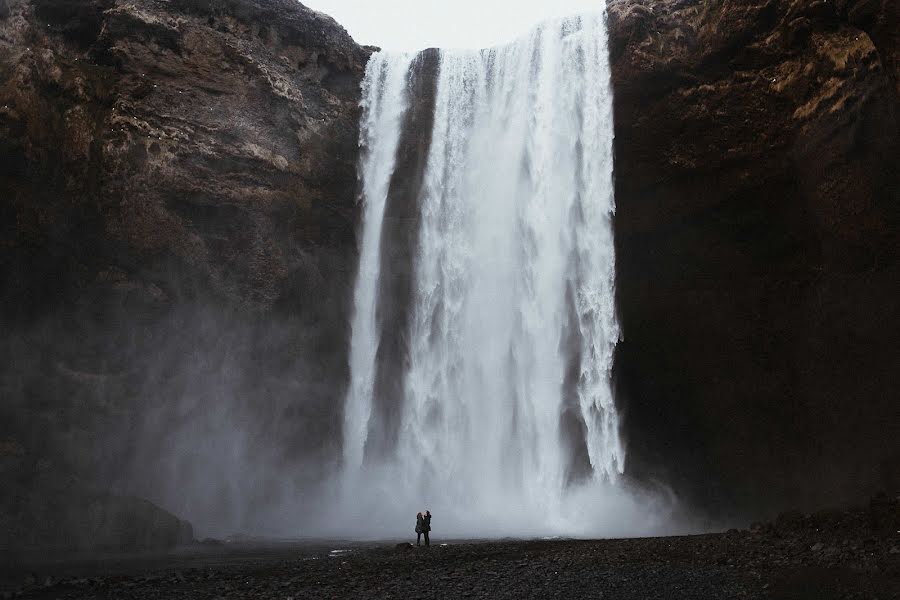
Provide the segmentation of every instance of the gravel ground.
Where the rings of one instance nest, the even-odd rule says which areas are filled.
[[[264,547],[214,548],[151,560],[138,558],[46,566],[1,596],[48,599],[95,598],[99,599],[250,598],[292,600],[311,598],[506,598],[701,599],[752,598],[879,600],[900,599],[900,531],[882,529],[876,533],[864,523],[866,514],[786,515],[773,524],[742,531],[682,537],[584,541],[569,540],[441,542],[436,534],[431,548],[398,548],[395,543],[298,543]]]

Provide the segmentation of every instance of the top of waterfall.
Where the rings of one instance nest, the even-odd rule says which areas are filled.
[[[358,43],[375,45],[389,51],[415,51],[430,47],[475,49],[496,46],[510,41],[522,35],[544,19],[603,10],[604,3],[598,0],[557,0],[551,3],[541,0],[458,0],[452,3],[433,0],[302,0],[311,7],[329,14],[344,25]]]

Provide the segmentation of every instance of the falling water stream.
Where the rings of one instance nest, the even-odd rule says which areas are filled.
[[[625,457],[610,381],[613,351],[620,336],[615,314],[612,155],[613,128],[609,65],[604,15],[596,14],[549,21],[511,45],[480,51],[440,51],[432,113],[430,139],[417,193],[414,244],[410,249],[411,283],[403,327],[381,320],[384,282],[393,266],[383,251],[385,211],[398,176],[396,163],[409,110],[419,102],[412,82],[417,63],[413,55],[376,53],[369,62],[364,82],[361,124],[363,219],[351,347],[351,382],[345,406],[342,498],[388,530],[415,508],[431,508],[436,524],[457,535],[533,533],[560,534],[617,532],[622,493],[619,484]],[[374,401],[381,345],[398,339],[406,350],[404,359],[384,367],[397,384],[385,404]],[[389,451],[372,452],[368,442],[391,423]]]

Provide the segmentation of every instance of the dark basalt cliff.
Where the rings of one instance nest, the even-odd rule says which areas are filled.
[[[96,489],[144,495],[215,533],[269,526],[286,498],[295,507],[340,455],[341,404],[346,383],[349,316],[356,257],[359,85],[368,55],[336,22],[291,0],[0,0],[0,361],[0,457],[6,542],[66,545],[23,515],[45,497]],[[618,292],[625,339],[617,354],[616,380],[630,451],[628,467],[635,479],[663,479],[694,504],[736,515],[865,497],[876,487],[900,484],[898,390],[900,367],[898,132],[898,17],[893,1],[727,2],[613,0],[608,6],[616,113]]]
[[[277,489],[301,488],[340,453],[340,403],[346,378],[349,289],[355,268],[359,86],[370,51],[358,46],[338,23],[291,0],[7,0],[0,26],[0,313],[3,335],[0,345],[0,475],[3,479],[4,538],[38,545],[80,536],[47,531],[21,516],[42,499],[98,486],[149,496],[177,513],[199,520],[207,533],[259,526],[246,520],[280,498]]]
[[[616,118],[616,221],[619,305],[625,338],[617,357],[618,398],[624,404],[632,473],[660,475],[704,505],[759,511],[787,505],[806,507],[844,501],[883,487],[900,487],[900,301],[900,172],[898,4],[893,1],[628,1],[609,3]]]

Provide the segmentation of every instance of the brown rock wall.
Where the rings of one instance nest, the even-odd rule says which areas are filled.
[[[355,265],[359,85],[370,50],[358,47],[338,23],[291,0],[11,0],[0,24],[0,310],[4,335],[0,345],[0,440],[22,449],[21,459],[0,474],[15,481],[4,493],[5,501],[67,482],[76,487],[96,483],[144,495],[182,516],[197,517],[207,532],[218,522],[225,532],[259,525],[247,522],[282,500],[277,488],[301,489],[340,455],[340,405],[345,384],[350,294]]]
[[[900,417],[895,399],[900,369],[898,304],[892,300],[900,286],[900,205],[896,71],[896,14],[892,3],[775,2],[681,2],[612,1],[608,4],[616,111],[616,225],[620,308],[625,336],[617,360],[617,383],[625,410],[632,473],[640,477],[661,476],[698,503],[718,509],[757,512],[787,505],[813,506],[861,498],[883,486],[898,486]]]

